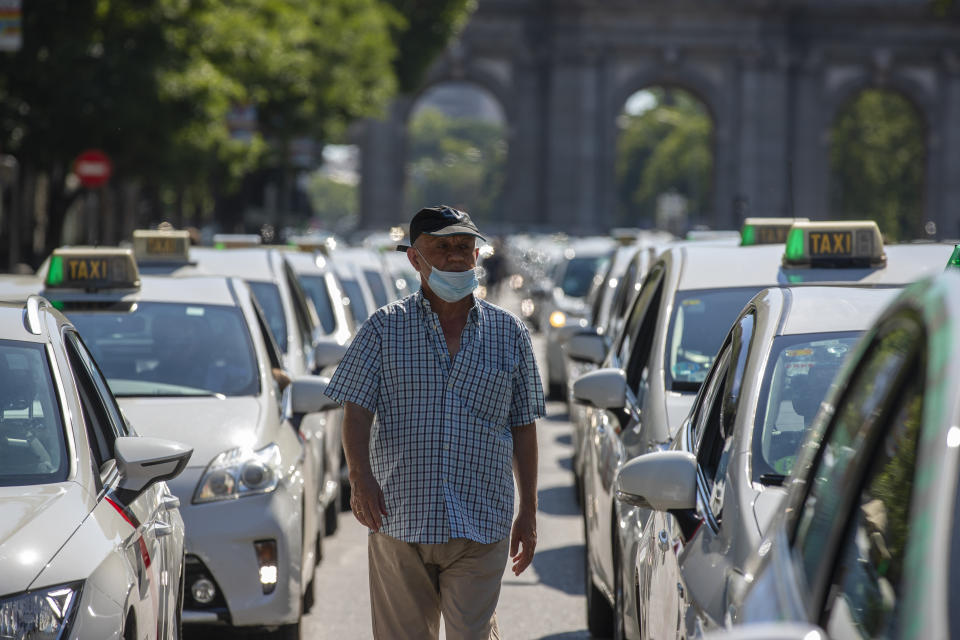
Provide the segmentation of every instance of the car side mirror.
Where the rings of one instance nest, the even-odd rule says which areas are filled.
[[[184,470],[193,452],[192,448],[177,442],[162,439],[145,437],[126,436],[115,439],[115,456],[120,478],[117,494],[122,501],[129,504],[154,483],[174,478]]]
[[[607,368],[587,373],[577,379],[573,385],[573,394],[575,399],[580,402],[589,404],[600,409],[622,409],[626,404],[626,397],[627,385],[625,373],[622,369]]]
[[[606,356],[607,345],[605,337],[596,333],[595,331],[585,331],[573,335],[568,341],[565,346],[567,355],[574,361],[598,365],[602,364]]]
[[[347,350],[347,346],[328,340],[321,340],[314,348],[314,355],[315,365],[318,370],[331,366],[339,364]]]
[[[691,510],[696,508],[697,472],[696,456],[688,452],[674,451],[662,451],[642,455],[628,462],[619,470],[615,483],[615,492],[617,499],[625,503],[658,511]]]
[[[295,415],[319,412],[339,408],[340,404],[325,394],[329,378],[318,376],[307,376],[295,377],[290,386],[289,392],[290,412]]]

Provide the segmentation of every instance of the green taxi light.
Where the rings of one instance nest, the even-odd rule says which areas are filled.
[[[63,257],[55,255],[51,259],[46,280],[46,285],[55,287],[62,284],[64,277]]]
[[[953,252],[948,261],[946,268],[952,270],[960,270],[960,244],[956,245]]]
[[[741,246],[751,246],[756,244],[756,229],[754,225],[747,225],[745,224],[741,231]]]
[[[798,260],[803,257],[804,249],[804,231],[800,228],[792,228],[788,233],[785,250],[785,259],[790,262]]]

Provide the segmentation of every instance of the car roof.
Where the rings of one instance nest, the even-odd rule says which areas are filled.
[[[237,301],[230,287],[228,276],[189,276],[174,278],[157,275],[142,275],[140,279],[140,288],[135,290],[103,290],[92,293],[70,289],[43,291],[43,295],[52,299],[68,301],[97,300],[113,300],[163,302],[236,306]]]
[[[190,254],[190,259],[197,264],[198,272],[213,275],[237,276],[246,280],[273,281],[275,276],[271,263],[271,254],[275,249],[262,247],[246,248],[216,249],[208,247],[191,247]]]
[[[677,290],[692,290],[757,286],[761,287],[775,285],[779,282],[778,277],[783,250],[783,245],[765,245],[746,247],[708,243],[685,243],[672,245],[667,251],[682,262],[682,269]]]
[[[370,268],[381,269],[381,264],[377,252],[372,249],[360,247],[346,247],[344,248],[338,248],[331,252],[330,258],[331,262],[335,265],[342,263],[357,265],[363,268]]]
[[[841,331],[862,331],[867,329],[887,306],[895,299],[900,290],[892,287],[884,288],[874,288],[847,286],[801,286],[786,288],[788,306],[779,335],[787,335]]]
[[[290,265],[294,272],[299,274],[304,273],[309,274],[326,273],[329,269],[331,260],[327,257],[312,252],[296,251],[288,251],[283,254],[285,259]]]

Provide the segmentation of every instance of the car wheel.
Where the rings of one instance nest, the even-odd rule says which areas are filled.
[[[588,539],[585,531],[585,580],[586,603],[587,613],[587,623],[588,629],[592,636],[600,638],[609,638],[612,632],[613,610],[603,594],[594,584],[589,558],[589,548]]]

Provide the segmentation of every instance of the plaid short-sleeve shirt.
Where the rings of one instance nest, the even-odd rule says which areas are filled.
[[[516,316],[477,298],[462,334],[459,353],[451,360],[438,318],[423,295],[419,292],[377,310],[361,327],[327,387],[327,395],[339,402],[352,402],[376,414],[370,438],[371,467],[385,495],[387,512],[381,532],[407,542],[424,544],[441,543],[460,537],[487,544],[506,538],[510,533],[514,494],[512,468],[513,446],[511,428],[532,423],[545,414],[543,391],[528,330]]]

